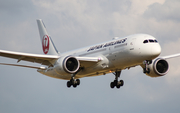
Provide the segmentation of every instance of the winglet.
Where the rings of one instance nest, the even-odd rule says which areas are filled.
[[[58,55],[58,52],[50,36],[47,32],[45,25],[41,19],[37,19],[37,22],[39,30],[40,38],[42,43],[42,47],[44,54],[51,55]]]

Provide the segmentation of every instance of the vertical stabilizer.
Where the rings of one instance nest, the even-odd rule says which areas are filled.
[[[40,37],[42,45],[43,53],[49,55],[58,55],[58,52],[50,36],[47,32],[46,28],[42,20],[40,19],[38,19],[37,22],[39,30]]]

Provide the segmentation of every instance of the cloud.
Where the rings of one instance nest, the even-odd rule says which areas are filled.
[[[59,35],[63,35],[60,37],[66,37],[67,40],[71,39],[73,36],[83,40],[86,39],[89,44],[93,44],[92,39],[96,38],[97,42],[101,42],[101,40],[107,40],[116,36],[120,36],[120,37],[136,33],[151,33],[150,30],[155,28],[148,29],[149,27],[153,27],[152,24],[152,20],[144,18],[141,15],[147,10],[150,5],[156,3],[163,4],[165,0],[155,1],[157,0],[151,1],[142,1],[144,2],[137,0],[130,1],[132,0],[126,1],[127,0],[117,1],[91,1],[92,2],[86,1],[68,1],[60,0],[62,1],[54,0],[53,2],[40,0],[38,1],[33,1],[33,3],[37,6],[41,8],[46,12],[45,14],[49,19],[50,15],[54,14],[51,17],[51,21],[55,16],[57,18],[59,23],[60,23],[58,29],[56,28],[55,32],[58,33],[61,31],[63,32]],[[87,34],[85,38],[84,34]],[[160,28],[159,29],[156,28],[158,31]]]
[[[0,1],[0,7],[1,11],[0,12],[1,12],[5,11],[6,13],[15,14],[22,13],[25,9],[25,11],[33,6],[30,5],[32,4],[31,1],[25,0],[18,0],[14,1],[10,0],[5,0],[7,1]]]
[[[155,3],[160,4],[162,4],[166,1],[164,0],[157,0],[159,1],[155,0],[150,0],[152,1],[144,0],[145,1],[137,0],[132,0],[131,10],[130,13],[136,15],[142,15],[148,8],[149,10],[149,6],[153,4],[157,4]]]
[[[145,13],[145,16],[148,18],[154,18],[158,20],[159,21],[179,21],[180,19],[180,13],[179,15],[178,10],[180,6],[180,4],[178,0],[167,0],[163,3],[165,4],[160,4],[156,3],[151,5]]]

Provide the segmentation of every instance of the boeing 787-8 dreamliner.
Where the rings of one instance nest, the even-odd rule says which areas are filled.
[[[14,52],[10,51],[0,50],[0,56],[10,58],[17,59],[17,62],[24,61],[32,62],[34,63],[38,63],[42,65],[42,67],[31,66],[14,64],[0,63],[0,64],[5,65],[19,66],[22,67],[35,68],[39,73],[55,78],[67,80],[67,87],[72,87],[70,86],[76,87],[81,84],[79,78],[97,76],[112,73],[115,75],[115,79],[110,84],[110,88],[115,88],[113,87],[119,88],[124,85],[124,80],[117,80],[120,76],[122,70],[140,65],[142,68],[145,74],[151,77],[160,77],[165,75],[168,73],[169,67],[168,62],[165,60],[167,59],[180,56],[180,53],[178,54],[162,57],[158,57],[161,52],[161,47],[158,42],[157,39],[150,35],[144,34],[137,34],[121,38],[117,38],[117,37],[112,40],[98,44],[93,45],[69,52],[63,53],[59,53],[56,48],[51,38],[47,32],[46,28],[42,20],[38,18],[37,22],[41,39],[42,49],[45,55]]]

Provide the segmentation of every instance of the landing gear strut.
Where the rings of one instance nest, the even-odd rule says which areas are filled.
[[[146,60],[143,62],[145,66],[145,68],[143,68],[143,72],[146,73],[150,74],[148,73],[150,73],[150,68],[149,70],[148,65],[152,63],[152,60]]]
[[[113,73],[115,76],[115,80],[114,81],[110,83],[110,87],[113,88],[116,86],[117,89],[118,87],[118,89],[122,86],[124,85],[124,81],[122,80],[118,81],[118,77],[120,77],[121,71],[116,71]]]

